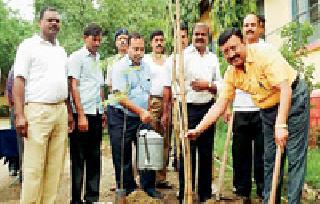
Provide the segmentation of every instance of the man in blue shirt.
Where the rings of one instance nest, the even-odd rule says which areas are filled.
[[[113,161],[116,175],[117,189],[120,189],[121,171],[121,156],[123,156],[123,187],[127,195],[134,191],[137,187],[132,172],[132,142],[136,142],[136,136],[139,129],[151,128],[149,124],[152,120],[151,112],[147,111],[148,105],[148,101],[151,83],[150,82],[150,70],[148,66],[141,61],[144,54],[144,38],[137,33],[134,33],[129,36],[129,44],[128,55],[115,64],[112,70],[112,89],[118,102],[118,103],[113,110],[119,114],[114,114],[113,120],[109,122],[110,129]],[[161,194],[155,190],[155,171],[146,170],[144,171],[140,171],[140,181],[142,189],[151,197],[162,198]],[[123,149],[121,152],[122,140],[124,142]]]
[[[102,134],[102,130],[105,118],[103,112],[104,112],[102,104],[103,100],[103,87],[104,83],[102,71],[99,66],[99,54],[97,51],[100,45],[102,38],[102,31],[101,27],[95,24],[89,24],[84,31],[84,38],[85,46],[70,55],[68,66],[68,74],[71,87],[71,92],[74,108],[74,119],[77,126],[70,136],[70,150],[72,178],[72,204],[81,203],[81,195],[83,183],[84,171],[84,166],[86,166],[86,176],[84,197],[85,203],[91,203],[99,201],[100,170],[101,158],[100,150]]]

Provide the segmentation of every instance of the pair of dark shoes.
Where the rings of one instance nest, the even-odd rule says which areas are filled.
[[[93,204],[94,202],[84,200],[82,201],[70,201],[70,204]],[[96,201],[95,200],[95,202],[96,202]]]
[[[172,185],[167,181],[161,181],[156,183],[156,188],[163,189],[172,189]]]
[[[155,199],[163,199],[164,197],[162,193],[158,191],[154,190],[150,190],[148,191],[144,191],[148,194],[147,195]]]
[[[10,170],[9,171],[9,176],[10,176],[14,177],[18,175],[18,170],[14,169]]]

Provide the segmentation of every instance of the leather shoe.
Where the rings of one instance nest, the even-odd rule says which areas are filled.
[[[157,182],[156,184],[156,188],[163,189],[172,189],[172,185],[169,185],[171,184],[167,181],[160,181],[162,182]]]
[[[161,192],[154,190],[150,191],[145,192],[149,195],[147,196],[149,196],[156,199],[163,199],[164,196],[163,195]]]

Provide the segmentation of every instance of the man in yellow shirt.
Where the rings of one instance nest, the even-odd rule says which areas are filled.
[[[235,28],[231,28],[222,33],[219,38],[219,46],[230,66],[226,72],[224,78],[224,89],[220,95],[215,105],[211,107],[205,116],[195,129],[189,131],[186,136],[191,139],[194,139],[216,121],[221,114],[223,114],[227,106],[233,99],[237,88],[250,93],[255,104],[260,108],[263,125],[264,139],[264,203],[268,203],[271,187],[274,162],[276,151],[276,145],[279,145],[288,157],[288,203],[300,203],[302,189],[304,181],[307,148],[308,132],[309,102],[309,95],[305,83],[300,79],[298,74],[287,62],[278,51],[267,44],[257,44],[245,45],[240,29]],[[281,182],[279,183],[276,203],[280,203],[280,198]],[[281,175],[283,175],[283,162],[281,168]]]

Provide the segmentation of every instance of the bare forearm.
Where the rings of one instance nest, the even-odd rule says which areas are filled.
[[[13,95],[15,103],[14,102],[15,115],[24,115],[24,111],[25,95],[25,82],[24,78],[20,77],[16,77],[14,81],[13,91]]]
[[[217,120],[225,111],[228,105],[228,100],[223,98],[219,98],[217,102],[212,106],[204,117],[201,121],[196,127],[197,132],[201,133],[205,131],[210,125],[217,121]]]
[[[143,109],[136,105],[126,97],[122,97],[119,101],[119,104],[123,106],[123,107],[136,114],[139,116],[145,111],[147,111]]]
[[[290,86],[287,81],[280,83],[280,101],[277,118],[276,119],[276,124],[287,124],[287,121],[289,112],[291,105],[292,90]]]
[[[73,78],[71,80],[70,78],[71,90],[71,94],[73,101],[77,114],[82,115],[84,115],[84,111],[81,103],[80,94],[78,90],[77,84],[77,80]]]

